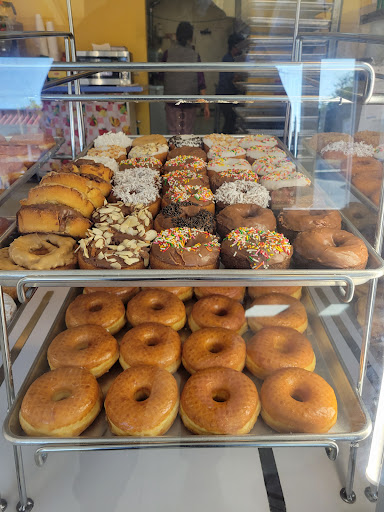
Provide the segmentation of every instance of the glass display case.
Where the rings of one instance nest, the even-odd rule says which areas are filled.
[[[0,326],[3,441],[0,446],[2,481],[0,508],[17,501],[17,510],[48,509],[56,499],[63,508],[123,510],[129,498],[135,511],[173,507],[232,510],[240,504],[247,510],[343,510],[357,501],[358,510],[380,510],[383,505],[382,466],[384,449],[383,334],[383,165],[384,143],[381,50],[384,38],[373,30],[344,30],[351,13],[341,1],[263,1],[207,2],[207,14],[197,1],[196,12],[206,24],[210,12],[233,13],[231,29],[241,33],[232,59],[216,62],[198,58],[170,59],[177,42],[165,49],[163,62],[131,61],[100,62],[76,58],[77,14],[67,0],[67,30],[0,31],[0,42],[63,40],[64,60],[38,56],[0,56],[0,164],[2,187],[0,198]],[[169,76],[185,88],[179,93],[158,94],[102,89],[84,91],[81,80],[111,72],[132,74],[133,78]],[[144,122],[144,109],[154,102],[181,109],[177,133],[151,134],[151,130],[124,129],[124,116]],[[197,124],[207,128],[185,133],[187,117],[202,105],[218,126],[224,106],[233,105],[234,133],[220,134],[197,114]],[[155,27],[157,2],[143,6],[144,24],[148,12],[150,54],[156,54],[162,31]],[[352,10],[363,28],[382,16],[381,7],[356,4]],[[48,101],[66,118],[66,131],[48,131],[51,114],[43,111]],[[209,76],[231,74],[235,93],[213,90]],[[109,116],[113,131],[88,129],[89,104],[96,119]],[[204,72],[208,88],[189,88]],[[201,29],[196,50],[203,54],[202,37],[212,34]],[[127,114],[126,103],[138,106],[136,115]],[[121,118],[108,108],[117,104]],[[59,153],[65,142],[71,154]],[[24,12],[16,5],[21,20]]]

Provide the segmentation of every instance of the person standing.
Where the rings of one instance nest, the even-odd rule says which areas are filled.
[[[220,72],[218,85],[216,90],[216,94],[221,95],[235,95],[239,93],[239,91],[234,83],[235,79],[235,73],[231,72]],[[220,109],[224,117],[224,124],[222,130],[223,134],[228,134],[235,133],[236,114],[231,103],[220,103]],[[234,62],[236,57],[240,55],[241,51],[237,46],[244,38],[238,34],[231,34],[228,39],[228,51],[223,57],[222,62]]]
[[[193,95],[200,94],[204,96],[206,93],[205,77],[203,72],[164,72],[164,94],[176,96]],[[166,51],[163,56],[163,62],[201,62],[200,56],[192,46],[193,32],[193,26],[188,22],[184,22],[179,23],[176,32],[176,36],[177,42]],[[168,102],[165,107],[168,132],[170,134],[189,134],[194,133],[194,126],[196,115],[197,105],[184,103],[177,105]],[[204,105],[204,116],[207,120],[210,117],[209,106],[206,102]]]

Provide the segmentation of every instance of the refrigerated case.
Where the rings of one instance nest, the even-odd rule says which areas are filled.
[[[366,268],[359,270],[289,268],[285,270],[241,270],[220,268],[213,270],[120,270],[1,271],[0,313],[3,336],[1,343],[3,362],[2,404],[5,441],[1,444],[5,491],[0,490],[12,505],[18,496],[20,510],[32,509],[33,502],[43,510],[50,508],[56,499],[56,508],[124,510],[128,505],[137,510],[174,508],[233,509],[240,505],[247,510],[324,510],[344,510],[357,500],[358,510],[380,510],[382,495],[380,485],[383,444],[382,342],[377,334],[371,341],[371,331],[381,312],[375,308],[375,299],[384,270],[382,257],[383,195],[376,204],[352,183],[350,173],[340,173],[340,166],[323,158],[302,126],[305,110],[309,105],[315,118],[316,132],[325,132],[324,120],[331,111],[334,118],[342,117],[345,121],[343,131],[352,135],[358,131],[367,106],[376,105],[376,126],[380,125],[382,96],[374,92],[378,79],[371,64],[350,57],[314,62],[302,58],[301,43],[309,44],[313,37],[326,41],[347,41],[351,44],[384,44],[383,38],[350,34],[309,34],[300,30],[300,5],[298,1],[292,42],[293,62],[265,62],[181,64],[121,63],[108,66],[84,62],[77,64],[70,9],[68,14],[70,31],[64,35],[72,45],[72,53],[67,52],[67,63],[50,63],[51,69],[67,71],[70,75],[59,83],[76,82],[75,90],[55,97],[69,107],[73,150],[75,146],[75,129],[73,109],[77,109],[81,155],[86,154],[81,117],[81,104],[89,101],[179,101],[201,102],[201,97],[180,97],[106,95],[83,95],[74,71],[87,75],[105,70],[150,71],[210,70],[279,75],[282,87],[277,94],[255,88],[249,94],[230,97],[205,96],[205,101],[239,101],[258,106],[267,100],[276,105],[290,105],[279,146],[299,171],[312,181],[312,204],[302,203],[298,193],[288,208],[337,209],[341,213],[343,228],[364,241],[370,255]],[[54,337],[65,328],[65,310],[83,286],[131,285],[146,288],[152,286],[304,286],[303,302],[309,319],[307,334],[316,355],[317,371],[335,390],[339,408],[337,424],[326,434],[277,433],[259,419],[248,435],[191,435],[178,417],[164,437],[118,437],[112,435],[102,413],[86,432],[75,438],[30,437],[21,430],[19,419],[21,402],[30,384],[49,368],[46,361],[47,348]],[[20,305],[12,324],[6,325],[3,292],[3,286],[16,286]],[[28,192],[24,184],[30,175],[17,181],[5,196],[3,210],[13,221],[9,195]],[[18,235],[14,221],[1,236],[2,247],[6,247]],[[189,376],[181,368],[175,376],[180,390]],[[8,34],[7,38],[38,37],[42,34]],[[104,387],[120,370],[115,367],[105,378]],[[42,100],[50,101],[49,90],[42,90]],[[362,316],[356,304],[364,297]],[[262,382],[247,373],[259,389]],[[251,316],[249,297],[243,304]],[[355,203],[362,205],[357,215],[353,210]],[[180,335],[185,340],[190,333],[187,328]]]

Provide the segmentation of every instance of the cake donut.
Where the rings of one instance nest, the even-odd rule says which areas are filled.
[[[307,187],[311,185],[311,180],[303,174],[299,172],[291,171],[281,171],[277,170],[260,177],[260,184],[266,188],[271,191],[281,189],[279,188],[294,187]]]
[[[293,251],[288,239],[281,234],[273,231],[266,231],[253,228],[242,228],[231,231],[223,241],[221,247],[221,261],[226,268],[261,269],[288,269]]]
[[[274,293],[261,296],[254,299],[247,313],[249,326],[253,332],[258,332],[264,327],[278,326],[285,327],[289,327],[294,329],[301,333],[305,331],[308,325],[307,314],[304,306],[299,300],[287,295]],[[274,314],[277,309],[269,306],[282,305],[286,308],[276,314]],[[259,314],[265,310],[265,317]],[[253,311],[257,312],[257,316],[252,316]]]
[[[150,256],[150,264],[152,269],[213,269],[218,268],[219,262],[220,245],[216,236],[193,228],[184,227],[164,230],[156,237],[152,244]]]
[[[274,373],[265,380],[261,388],[260,397],[262,406],[261,413],[262,418],[270,427],[279,432],[327,433],[337,421],[337,400],[333,389],[321,376],[301,368],[283,368]]]
[[[111,294],[115,296],[119,299],[125,304],[134,296],[141,290],[137,287],[85,287],[82,293],[87,294],[99,292],[103,292]]]
[[[140,292],[128,302],[126,315],[129,323],[134,327],[141,324],[151,322],[159,323],[172,328],[177,331],[184,327],[186,320],[186,316],[185,307],[182,301],[173,293],[163,290],[147,288]]]
[[[119,362],[124,370],[133,366],[145,365],[156,366],[164,369],[171,373],[176,372],[181,363],[181,344],[180,337],[176,331],[169,327],[159,323],[151,322],[143,323],[129,330],[124,336],[120,344],[120,353]]]
[[[365,195],[370,198],[374,193],[381,190],[381,185],[383,178],[382,176],[369,175],[365,174],[359,174],[352,177],[352,184]]]
[[[299,232],[309,231],[310,230],[325,227],[336,230],[341,230],[341,214],[336,210],[284,210],[279,214],[278,219],[279,231],[285,235],[289,240],[293,241]]]
[[[201,137],[194,135],[176,135],[171,137],[168,141],[168,144],[171,150],[172,149],[179,148],[187,146],[188,147],[192,147],[201,148],[202,146],[202,137]]]
[[[347,207],[342,210],[344,214],[356,227],[360,232],[362,232],[367,229],[373,228],[376,224],[376,217],[369,208],[365,205],[359,202],[350,202]]]
[[[117,172],[119,168],[119,164],[112,158],[105,156],[90,156],[89,154],[87,155],[69,163],[69,168],[70,172],[73,172],[83,174],[83,173],[96,175],[105,180],[108,181],[111,179],[115,172]],[[88,169],[90,172],[86,173]]]
[[[172,425],[177,415],[179,406],[179,397],[177,384],[175,378],[167,371],[159,367],[142,365],[129,368],[120,374],[113,382],[106,396],[105,405],[106,416],[112,433],[119,436],[159,436],[165,434]]]
[[[254,299],[261,296],[276,293],[285,295],[289,295],[297,299],[300,299],[302,294],[302,286],[280,286],[276,287],[270,286],[251,286],[247,288],[248,294],[251,299]]]
[[[181,170],[193,170],[196,172],[206,172],[206,164],[204,160],[200,158],[188,155],[181,155],[168,160],[167,160],[164,165],[162,170],[162,174],[165,174]]]
[[[275,159],[276,161],[280,160],[284,160],[288,157],[285,151],[277,147],[276,146],[272,148],[267,146],[261,146],[255,145],[248,148],[246,152],[246,157],[248,161],[252,164],[257,160],[267,157]]]
[[[77,257],[74,251],[76,242],[73,238],[61,236],[53,234],[44,234],[34,233],[16,238],[9,246],[9,256],[15,264],[30,270],[46,270],[55,269],[59,270],[72,269],[77,266]]]
[[[276,327],[272,326],[263,328],[259,331],[248,341],[247,345],[246,366],[249,371],[258,378],[263,380],[276,371],[282,368],[293,367],[298,367],[310,371],[315,370],[316,358],[309,340],[305,336],[294,329],[287,327]]]
[[[188,318],[188,323],[192,333],[200,329],[208,327],[219,327],[229,329],[236,332],[241,335],[247,330],[247,323],[243,306],[238,301],[222,295],[210,295],[198,300],[193,306]]]
[[[248,181],[256,184],[258,180],[258,176],[255,172],[247,170],[248,171],[240,171],[236,169],[227,169],[227,170],[216,172],[210,175],[210,185],[213,192],[216,192],[217,189],[220,188],[223,183],[234,182],[239,180],[244,181]]]
[[[235,205],[230,205],[220,211],[216,218],[218,234],[223,238],[227,236],[232,231],[242,227],[247,228],[253,228],[266,231],[274,231],[276,228],[276,220],[272,210],[251,204],[233,204]]]
[[[208,160],[219,158],[227,158],[240,159],[244,159],[246,155],[246,150],[238,146],[232,146],[228,147],[224,146],[211,146],[207,154]]]
[[[154,224],[155,230],[158,232],[173,228],[181,228],[186,227],[214,234],[216,230],[216,224],[214,216],[206,210],[202,209],[198,206],[189,201],[184,201],[179,203],[172,203],[161,210],[161,212],[156,216]]]
[[[192,298],[193,294],[193,288],[191,287],[149,287],[151,288],[160,290],[164,290],[174,294],[177,297],[184,302],[187,301]]]
[[[120,331],[125,324],[125,309],[121,300],[111,294],[104,292],[97,292],[89,294],[81,294],[72,302],[67,309],[65,316],[66,325],[68,329],[84,325],[97,325],[102,327],[108,331],[112,335]]]
[[[179,186],[175,186],[171,189],[169,189],[167,193],[163,195],[162,201],[161,203],[163,208],[173,203],[188,201],[204,209],[213,214],[215,213],[214,196],[209,188],[196,185],[181,185]]]
[[[103,205],[105,199],[99,188],[94,186],[94,182],[83,175],[72,173],[62,173],[52,172],[45,175],[40,182],[40,186],[53,185],[61,185],[72,188],[75,188],[86,196],[86,197],[92,204],[94,208],[98,208]]]
[[[148,156],[150,157],[136,157],[124,160],[120,162],[119,166],[119,170],[121,171],[138,168],[148,168],[156,171],[160,171],[162,167],[162,162],[158,159],[154,157]]]
[[[88,370],[97,378],[108,372],[113,365],[119,358],[119,347],[115,338],[104,328],[98,325],[93,325],[82,325],[65,330],[56,336],[48,347],[47,358],[51,370],[58,368],[71,366],[84,368]]]
[[[230,298],[231,299],[236,300],[240,302],[244,299],[245,291],[245,287],[237,287],[233,286],[225,287],[209,287],[203,286],[201,287],[195,287],[194,292],[197,299],[200,299],[207,296],[216,295],[222,295]]]
[[[186,428],[195,434],[204,435],[212,434],[217,435],[240,435],[250,433],[258,417],[261,407],[256,387],[252,380],[241,372],[228,368],[207,368],[196,373],[189,378],[182,391],[180,402],[180,416]]]
[[[238,180],[234,182],[225,183],[214,193],[217,211],[219,211],[228,206],[234,204],[255,204],[264,208],[267,208],[270,200],[270,195],[267,189],[263,186],[257,183]]]
[[[368,251],[363,241],[354,235],[346,231],[327,228],[321,228],[307,232],[298,233],[294,243],[294,259],[301,268],[354,269],[358,270],[365,268],[368,260]]]
[[[22,402],[19,415],[20,424],[24,432],[30,436],[69,437],[79,436],[93,421],[102,409],[102,394],[96,379],[89,371],[83,368],[67,367],[47,372],[36,379],[27,390]]]
[[[242,337],[236,333],[228,329],[217,327],[207,327],[199,330],[191,334],[184,343],[182,353],[182,363],[185,369],[191,374],[207,368],[220,367],[230,368],[241,372],[245,364],[246,348],[245,343]]]
[[[229,169],[234,169],[240,171],[251,171],[251,165],[246,159],[240,158],[227,158],[219,157],[221,158],[216,158],[209,161],[207,165],[208,176],[211,176],[214,172],[218,172],[223,171]]]
[[[79,173],[81,172],[75,173],[67,170],[66,165],[61,167],[57,173],[53,172],[53,173],[46,175],[49,176],[53,175],[58,182],[64,180],[63,175],[68,174],[71,176],[79,176],[86,179],[88,182],[90,187],[98,189],[105,198],[110,194],[112,187],[111,183],[94,174]],[[43,183],[44,177],[43,177],[40,183]]]
[[[263,134],[252,134],[244,136],[240,140],[240,146],[246,149],[248,149],[254,146],[258,146],[272,148],[278,145],[277,138]]]
[[[352,177],[364,175],[373,176],[377,176],[379,177],[383,175],[383,166],[376,158],[372,157],[357,157],[353,156],[355,157],[345,159],[341,162],[340,167],[341,171],[348,175],[351,175]]]

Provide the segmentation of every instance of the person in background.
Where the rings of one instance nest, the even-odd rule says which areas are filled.
[[[206,86],[203,72],[164,72],[164,94],[178,96],[189,95],[206,94]],[[200,57],[191,44],[193,37],[193,26],[188,22],[182,22],[177,26],[176,35],[177,42],[166,51],[164,53],[162,62],[201,62]],[[168,132],[170,134],[189,134],[194,133],[194,126],[196,115],[197,105],[184,103],[177,105],[168,102],[165,107]],[[207,120],[210,117],[209,106],[206,102],[204,105],[204,116]]]
[[[217,84],[216,94],[223,95],[235,95],[239,93],[239,91],[234,83],[235,79],[235,73],[229,72],[220,72],[218,86]],[[233,108],[233,104],[229,103],[220,103],[220,109],[224,116],[224,124],[222,130],[223,134],[228,134],[235,133],[235,129],[236,115]],[[224,56],[222,60],[224,62],[234,62],[236,57],[240,55],[241,51],[237,45],[244,40],[241,35],[233,33],[228,37],[228,51]]]

